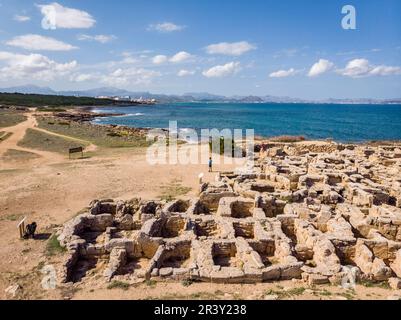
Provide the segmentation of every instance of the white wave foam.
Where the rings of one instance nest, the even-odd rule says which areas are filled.
[[[131,114],[127,114],[115,116],[115,117],[120,118],[130,117],[137,116],[142,116],[145,114],[141,113],[129,113]]]

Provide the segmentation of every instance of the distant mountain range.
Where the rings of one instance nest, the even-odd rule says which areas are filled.
[[[138,99],[141,97],[145,99],[156,99],[157,101],[166,103],[171,102],[216,102],[239,103],[316,103],[339,104],[401,104],[401,98],[389,99],[336,99],[314,100],[309,100],[287,97],[279,97],[267,95],[263,96],[233,96],[229,97],[220,95],[216,95],[204,92],[198,93],[194,92],[186,93],[182,95],[177,95],[155,94],[147,92],[132,92],[127,90],[110,87],[104,87],[79,91],[56,91],[48,87],[41,87],[33,85],[20,86],[5,88],[0,88],[0,92],[13,93],[56,95],[88,97],[108,96],[117,97],[121,97],[130,96],[131,98]]]

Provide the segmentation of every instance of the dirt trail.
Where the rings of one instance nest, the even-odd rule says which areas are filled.
[[[36,119],[32,113],[28,113],[23,115],[27,116],[27,120],[12,127],[2,128],[2,132],[10,133],[12,134],[8,138],[0,143],[0,159],[7,150],[11,149],[33,153],[41,157],[36,160],[40,164],[49,163],[60,162],[65,160],[64,156],[51,152],[28,148],[18,146],[18,144],[24,137],[26,133],[27,129],[34,129],[41,132],[66,139],[74,140],[89,145],[84,149],[87,151],[94,151],[98,147],[88,141],[67,136],[51,132],[47,130],[39,128]]]
[[[42,151],[34,149],[21,147],[17,145],[24,137],[28,128],[34,128],[37,124],[36,119],[30,114],[25,114],[27,120],[14,126],[2,129],[2,131],[12,134],[7,139],[0,143],[0,158],[7,150],[12,149],[17,150],[34,153],[47,160],[47,161],[52,160],[59,160],[63,157],[58,155],[51,152]]]
[[[90,141],[85,140],[73,137],[60,134],[49,131],[48,130],[37,127],[37,122],[34,129],[41,132],[46,133],[46,134],[56,136],[64,139],[73,140],[82,143],[86,145],[85,150],[86,151],[94,151],[98,149],[98,147],[90,142]],[[36,123],[36,118],[35,121]]]

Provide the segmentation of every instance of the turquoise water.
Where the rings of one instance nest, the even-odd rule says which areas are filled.
[[[259,104],[203,103],[181,103],[177,104],[161,104],[150,106],[116,107],[99,108],[94,111],[116,113],[124,113],[126,116],[95,119],[95,123],[104,124],[112,124],[148,128],[167,128],[170,121],[178,121],[178,128],[209,129],[254,129],[256,135],[265,137],[283,135],[302,135],[310,139],[321,139],[332,138],[337,141],[350,142],[358,142],[370,140],[401,140],[401,105],[340,105],[318,104]]]

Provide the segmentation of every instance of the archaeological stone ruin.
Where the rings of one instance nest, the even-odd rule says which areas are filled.
[[[200,184],[199,196],[191,199],[181,199],[170,202],[133,200],[129,201],[97,200],[92,202],[85,213],[74,218],[63,226],[58,233],[59,242],[68,249],[68,255],[59,271],[63,282],[84,281],[92,269],[108,280],[115,278],[132,279],[157,279],[205,281],[215,283],[250,283],[300,279],[311,285],[328,283],[339,284],[352,273],[358,280],[375,281],[388,281],[394,287],[401,287],[401,147],[330,144],[283,144],[273,143],[258,146],[259,153],[255,155],[255,165],[235,172],[219,173],[215,182]]]

